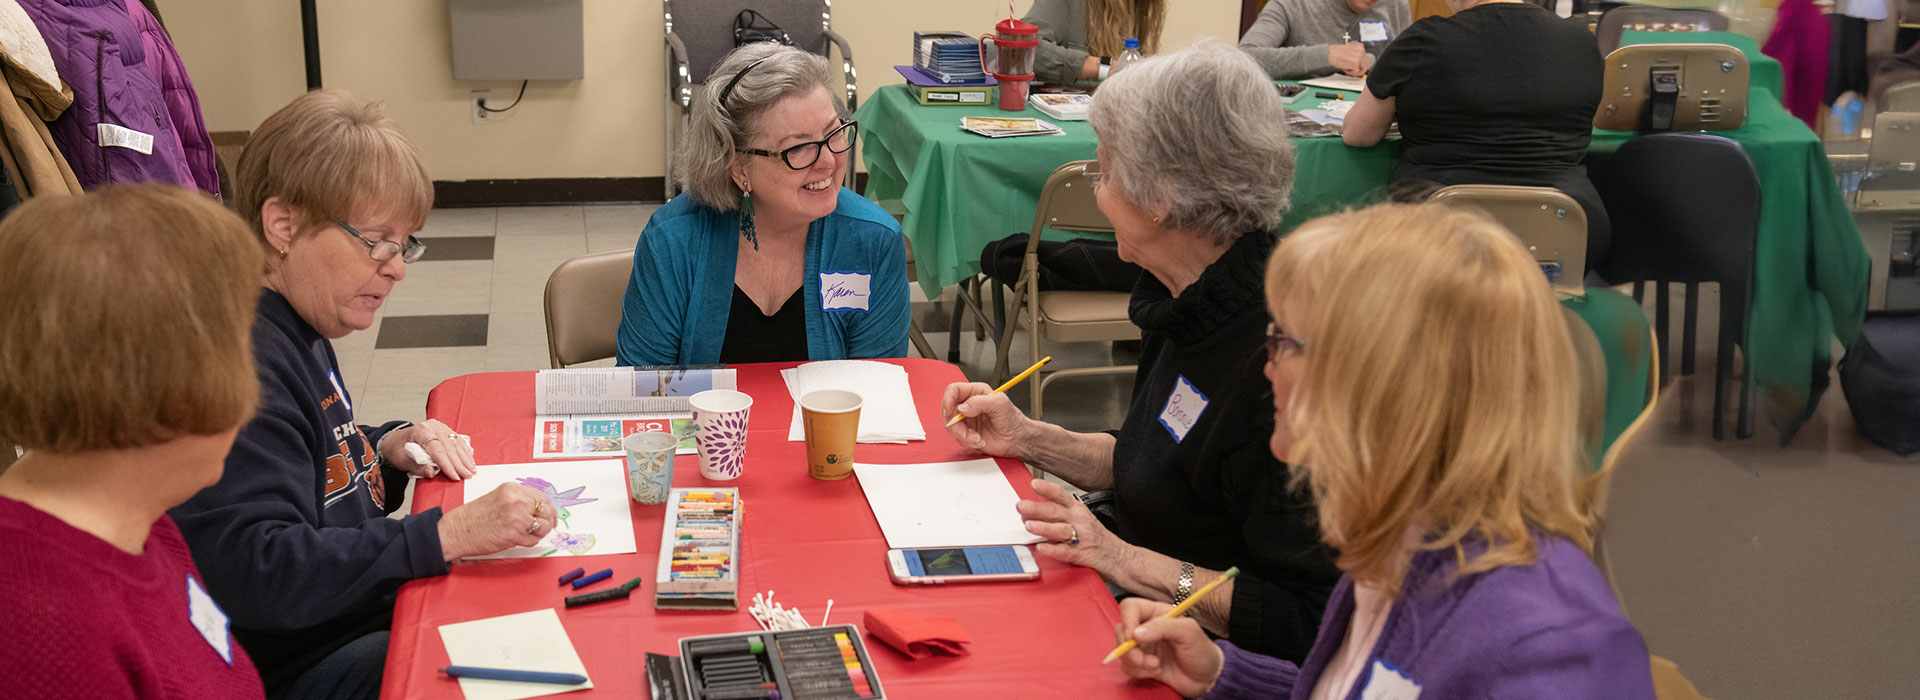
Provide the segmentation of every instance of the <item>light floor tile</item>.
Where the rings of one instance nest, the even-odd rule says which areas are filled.
[[[362,422],[371,423],[397,419],[418,420],[424,416],[427,394],[440,383],[455,376],[485,371],[487,348],[478,346],[451,348],[384,349],[375,351],[368,379],[366,394],[356,412]]]
[[[589,234],[600,233],[631,233],[636,236],[643,230],[648,219],[660,205],[642,204],[625,204],[623,205],[592,205],[583,207],[585,229]]]
[[[484,314],[490,311],[492,280],[495,261],[491,260],[423,262],[408,265],[406,279],[397,285],[383,305],[384,315],[405,316],[451,314]]]
[[[495,313],[490,322],[486,371],[520,371],[546,369],[550,363],[544,318],[544,314],[506,313]]]
[[[582,205],[563,206],[509,207],[498,208],[498,236],[505,237],[557,235],[584,235],[586,230]]]
[[[496,232],[497,208],[450,208],[433,210],[430,214],[426,225],[418,235],[423,238],[432,237],[441,237],[494,236]]]
[[[634,251],[640,237],[640,230],[624,231],[614,231],[588,232],[588,252],[595,253],[613,251]]]

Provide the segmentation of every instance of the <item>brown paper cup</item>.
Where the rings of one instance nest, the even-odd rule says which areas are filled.
[[[851,475],[862,400],[857,393],[841,390],[820,390],[807,393],[800,399],[809,473],[813,478],[825,480],[841,480]]]

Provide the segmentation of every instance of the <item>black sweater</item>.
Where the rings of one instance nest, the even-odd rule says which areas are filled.
[[[405,580],[447,573],[438,536],[439,508],[395,521],[384,516],[399,506],[407,476],[382,464],[374,447],[386,433],[405,424],[398,421],[375,427],[358,425],[330,342],[310,327],[281,294],[267,289],[259,300],[251,338],[263,395],[256,416],[239,431],[220,481],[171,511],[215,600],[230,615],[233,634],[252,658],[271,693],[350,640],[390,626],[394,592]]]
[[[1265,232],[1244,235],[1176,299],[1153,275],[1142,275],[1131,299],[1130,318],[1143,332],[1142,351],[1133,397],[1114,449],[1115,514],[1120,537],[1133,544],[1215,571],[1240,566],[1231,604],[1228,638],[1241,648],[1300,663],[1313,643],[1328,596],[1339,575],[1331,551],[1320,542],[1310,497],[1288,488],[1286,465],[1272,457],[1268,443],[1274,426],[1271,383],[1265,378],[1263,340],[1268,319],[1263,294],[1264,266],[1276,238]],[[1175,431],[1187,421],[1162,418],[1181,378],[1206,401],[1183,439],[1175,440]],[[1188,394],[1181,404],[1190,408],[1195,402]]]

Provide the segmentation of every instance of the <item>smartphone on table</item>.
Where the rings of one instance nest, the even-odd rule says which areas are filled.
[[[1039,579],[1039,570],[1029,546],[1009,545],[975,547],[915,549],[892,549],[887,554],[893,583],[904,585],[1016,581],[1030,581]]]

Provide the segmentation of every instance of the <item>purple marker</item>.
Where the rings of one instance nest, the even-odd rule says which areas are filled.
[[[577,590],[591,584],[610,578],[612,574],[611,568],[608,568],[579,578],[571,582],[572,587]]]
[[[584,568],[577,568],[559,577],[559,585],[566,585],[580,578],[586,574]]]

